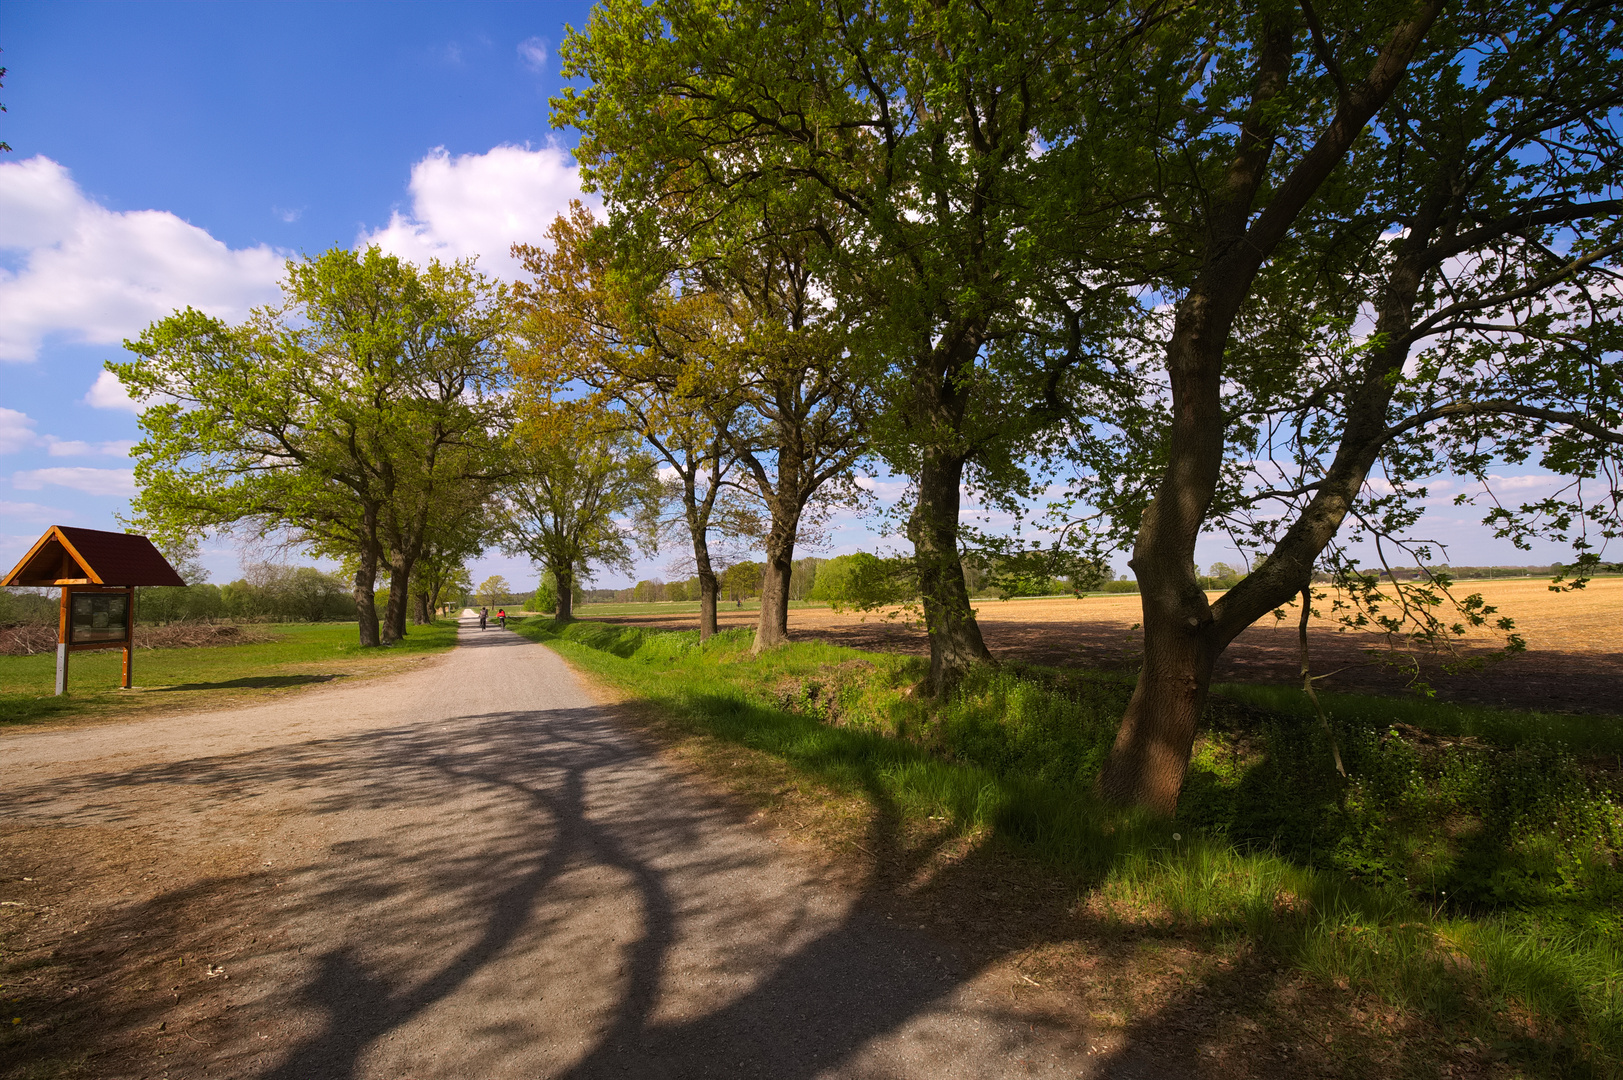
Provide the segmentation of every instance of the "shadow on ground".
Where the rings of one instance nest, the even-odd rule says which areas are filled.
[[[824,1075],[1084,1075],[1127,1078],[1206,1074],[1239,1052],[1244,1075],[1296,1076],[1309,1061],[1291,1050],[1252,1054],[1234,1019],[1264,1005],[1289,976],[1261,961],[1190,980],[1189,988],[1131,1020],[1103,1054],[1090,1054],[1090,1024],[1037,1002],[948,1003],[989,966],[1034,947],[1067,942],[1088,955],[1089,978],[1110,987],[1133,974],[1138,942],[1103,936],[1074,914],[1075,892],[1044,885],[986,846],[944,863],[936,857],[952,837],[910,837],[876,782],[869,788],[866,842],[874,867],[852,903],[819,910],[807,897],[821,886],[784,877],[779,852],[742,821],[746,809],[678,784],[598,708],[475,715],[257,751],[16,786],[0,794],[0,817],[40,826],[130,830],[145,807],[182,800],[249,820],[266,807],[383,823],[271,871],[196,879],[143,900],[116,900],[52,956],[74,996],[55,1021],[11,1036],[3,1076],[23,1076],[84,1054],[133,1063],[164,1049],[166,1064],[276,1080],[338,1080],[397,1064],[455,1058],[457,1075],[811,1078]],[[182,1041],[157,1029],[182,987],[135,994],[125,964],[160,964],[183,944],[209,951],[258,998],[234,998],[226,982],[195,982],[216,1004],[192,1013]],[[922,1024],[925,1033],[883,1058],[876,1044]],[[271,1017],[286,1017],[285,1037],[271,1042],[254,1032]],[[473,648],[526,644],[509,634],[471,640]],[[929,885],[898,902],[899,889],[928,871]]]
[[[245,677],[230,680],[209,682],[196,682],[144,688],[146,692],[152,693],[233,689],[259,689],[293,687],[324,683],[349,677],[341,673],[329,674],[311,674]]]

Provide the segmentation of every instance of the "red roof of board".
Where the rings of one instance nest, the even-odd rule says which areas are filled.
[[[53,526],[40,539],[9,574],[0,582],[0,586],[53,586],[77,584],[117,586],[184,586],[184,581],[146,536],[62,526]]]

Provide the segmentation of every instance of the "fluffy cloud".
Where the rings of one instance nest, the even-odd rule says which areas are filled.
[[[571,199],[581,198],[578,169],[554,146],[535,150],[517,146],[498,146],[486,153],[451,156],[441,147],[413,166],[409,187],[412,203],[410,214],[395,211],[387,227],[360,237],[361,244],[373,244],[417,264],[478,255],[481,270],[510,279],[520,273],[508,250],[514,242],[540,243],[555,216],[567,210]]]
[[[0,360],[33,360],[43,339],[54,334],[86,344],[113,344],[136,334],[149,323],[187,305],[226,318],[241,318],[251,306],[275,299],[284,256],[267,246],[234,250],[169,211],[112,211],[87,198],[64,167],[44,156],[0,164],[0,251],[20,253],[16,271],[0,269]]]
[[[119,409],[139,413],[142,406],[128,395],[123,385],[113,373],[103,370],[99,374],[83,399],[85,403],[97,408],[108,409]]]
[[[544,70],[549,53],[547,39],[540,37],[531,37],[518,44],[517,51],[523,64],[532,71],[539,72]]]
[[[51,457],[63,457],[101,455],[120,457],[127,457],[136,444],[133,440],[115,440],[96,443],[91,443],[79,440],[64,440],[57,437],[47,435],[43,440]]]
[[[34,421],[24,413],[14,410],[0,407],[0,453],[11,453],[35,444],[37,437],[33,429]]]
[[[40,490],[47,486],[60,486],[94,495],[126,496],[135,494],[134,469],[102,469],[86,467],[54,467],[41,469],[20,471],[13,474],[12,486],[19,490]]]

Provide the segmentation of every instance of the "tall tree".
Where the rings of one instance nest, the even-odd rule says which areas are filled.
[[[1023,329],[1027,300],[1042,269],[1025,237],[1035,161],[1044,153],[1033,134],[1054,100],[1051,77],[1069,45],[1049,35],[1032,3],[937,5],[888,0],[842,5],[803,5],[751,0],[721,8],[685,0],[607,0],[563,46],[566,72],[591,82],[556,101],[556,119],[583,131],[577,152],[587,180],[604,192],[615,228],[693,250],[689,262],[759,243],[761,225],[770,237],[802,231],[816,282],[854,332],[847,345],[887,409],[875,419],[878,452],[915,482],[908,534],[914,543],[931,651],[930,688],[946,689],[967,666],[989,658],[970,607],[960,557],[961,491],[967,479],[989,491],[1021,485],[1023,474],[1006,450],[1057,420],[1052,402],[1082,349],[1009,354],[1038,359],[1039,370],[993,361],[991,345]]]
[[[1603,358],[1616,344],[1608,279],[1617,249],[1617,22],[1605,4],[1511,5],[1448,12],[1425,0],[1346,9],[1277,6],[1230,14],[1195,29],[1169,27],[1141,65],[1086,111],[1076,130],[1114,130],[1113,160],[1099,157],[1100,141],[1067,143],[1052,159],[1098,212],[1094,237],[1143,258],[1172,308],[1147,325],[1158,356],[1145,370],[1149,395],[1117,418],[1124,432],[1115,452],[1095,455],[1091,497],[1131,536],[1144,613],[1145,663],[1099,786],[1110,799],[1173,813],[1217,657],[1243,629],[1303,591],[1346,518],[1386,536],[1415,520],[1405,491],[1446,466],[1482,477],[1496,454],[1522,459],[1542,444],[1545,465],[1590,475],[1618,441],[1616,381]],[[1193,570],[1198,536],[1222,528],[1267,556],[1219,600],[1208,603]],[[1130,235],[1107,219],[1126,204],[1142,207]],[[1394,488],[1374,495],[1366,484],[1378,464]],[[1490,613],[1467,601],[1464,621],[1482,622]]]
[[[462,478],[478,459],[496,402],[490,393],[499,292],[463,265],[418,270],[371,247],[363,252],[338,249],[289,263],[281,305],[256,310],[238,327],[189,309],[154,324],[126,346],[138,360],[108,365],[135,399],[155,402],[140,415],[146,438],[136,447],[137,519],[161,537],[183,537],[207,528],[240,526],[266,533],[286,529],[325,553],[354,561],[353,591],[363,645],[392,640],[403,630],[407,584],[431,500]],[[388,560],[392,573],[389,615],[381,634],[374,598],[378,568]]]
[[[630,571],[633,547],[640,536],[649,543],[661,493],[655,463],[632,435],[600,432],[587,424],[575,424],[576,410],[561,410],[529,423],[512,449],[520,469],[504,489],[504,541],[510,553],[527,555],[550,574],[557,587],[557,618],[572,619],[576,582],[588,580],[593,566]]]
[[[720,365],[739,406],[719,428],[767,511],[761,602],[754,648],[757,652],[788,640],[787,614],[795,548],[809,506],[814,501],[855,503],[860,495],[851,469],[868,452],[867,423],[872,398],[855,376],[838,316],[817,298],[804,236],[771,236],[764,227],[753,244],[701,265],[702,274],[730,316],[730,330]]]
[[[726,314],[707,293],[676,291],[664,276],[615,275],[609,239],[583,204],[577,202],[549,228],[550,246],[515,245],[514,250],[533,280],[518,284],[521,345],[512,360],[521,393],[541,406],[569,387],[585,386],[589,396],[581,404],[604,415],[623,418],[675,474],[675,490],[700,586],[700,640],[715,634],[718,581],[709,540],[714,530],[734,534],[724,497],[724,485],[738,458],[727,435],[739,406],[737,393],[722,383],[713,357],[722,340],[717,323]]]

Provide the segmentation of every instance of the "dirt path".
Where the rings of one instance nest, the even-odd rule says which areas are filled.
[[[1133,1051],[1098,1055],[1075,1024],[1048,1023],[1011,993],[1008,976],[867,903],[824,865],[640,748],[551,651],[465,618],[460,648],[401,676],[237,710],[0,737],[0,945],[6,953],[0,1038],[0,1076],[348,1078],[513,1077],[949,1077],[1168,1075]]]

